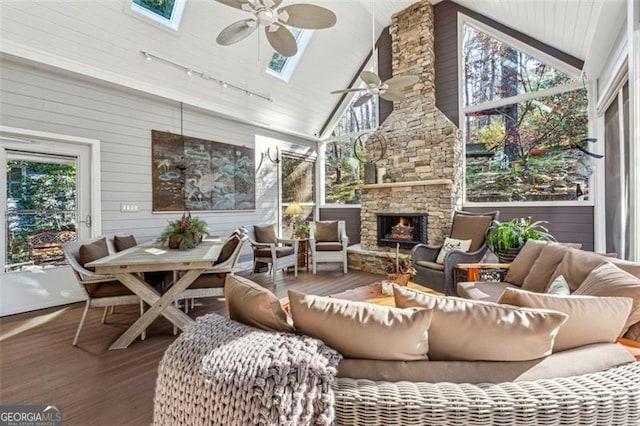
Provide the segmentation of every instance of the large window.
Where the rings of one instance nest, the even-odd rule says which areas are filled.
[[[325,203],[330,204],[360,204],[361,194],[361,186],[363,182],[364,170],[363,172],[364,165],[358,158],[364,158],[362,151],[357,155],[353,148],[361,150],[361,146],[357,142],[359,138],[341,138],[325,144]]]
[[[294,233],[294,226],[314,220],[314,210],[315,202],[314,198],[315,188],[315,158],[306,156],[302,156],[289,153],[282,154],[282,226],[282,234],[284,238],[290,238]],[[302,209],[302,213],[291,215],[287,214],[286,210],[290,203],[296,201]]]
[[[591,158],[575,147],[586,143],[581,141],[588,136],[587,95],[586,90],[576,77],[560,70],[493,37],[468,23],[464,25],[463,51],[464,69],[462,86],[465,142],[466,146],[466,202],[552,201],[575,200],[589,197],[589,179],[592,172]]]

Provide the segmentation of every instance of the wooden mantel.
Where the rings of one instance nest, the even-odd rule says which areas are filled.
[[[441,185],[451,185],[453,180],[447,179],[433,179],[431,180],[410,181],[404,182],[398,182],[375,184],[371,184],[363,185],[361,189],[375,189],[392,188],[405,187],[418,186]]]

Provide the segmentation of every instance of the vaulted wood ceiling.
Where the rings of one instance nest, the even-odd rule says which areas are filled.
[[[129,12],[130,0],[112,0],[92,1],[64,0],[48,1],[22,0],[0,2],[0,48],[5,58],[16,56],[197,106],[237,119],[311,138],[319,131],[339,98],[329,91],[346,87],[371,49],[371,2],[367,0],[314,0],[309,2],[333,9],[339,19],[333,29],[316,31],[292,78],[287,83],[264,73],[273,51],[262,34],[255,34],[234,46],[224,47],[215,44],[216,35],[230,23],[246,18],[246,14],[211,0],[188,0],[178,32],[162,28]],[[617,33],[615,29],[625,0],[457,0],[461,4],[588,62],[591,55],[597,55],[601,64]],[[157,61],[146,61],[140,50],[148,51],[272,99],[271,103],[193,76]],[[376,36],[390,21],[391,15],[414,2],[409,0],[375,0]],[[601,45],[599,52],[593,50]]]

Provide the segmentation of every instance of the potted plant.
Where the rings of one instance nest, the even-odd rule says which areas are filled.
[[[497,255],[500,262],[504,263],[508,263],[512,262],[528,239],[538,240],[555,241],[555,239],[543,225],[549,223],[546,221],[539,221],[531,222],[531,217],[526,218],[521,218],[506,222],[494,221],[492,225],[487,232],[486,238],[489,248]]]
[[[206,222],[196,217],[192,217],[190,213],[183,213],[182,218],[178,220],[170,221],[168,225],[158,239],[158,242],[168,245],[170,249],[188,250],[196,247],[202,240],[204,236],[208,235],[208,228]]]
[[[391,262],[385,267],[385,272],[387,275],[387,280],[396,282],[397,284],[405,286],[408,283],[409,279],[417,273],[416,269],[412,266],[411,257],[409,256],[401,256],[399,253],[399,244],[396,244],[396,251],[395,256],[391,256],[389,260]]]
[[[310,230],[309,224],[303,223],[297,226],[295,233],[298,238],[303,239],[308,238]]]
[[[385,173],[382,178],[384,183],[392,183],[393,181],[393,176],[389,173]]]

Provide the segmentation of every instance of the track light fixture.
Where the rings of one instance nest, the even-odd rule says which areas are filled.
[[[273,100],[267,96],[259,94],[227,82],[216,78],[205,72],[196,70],[190,67],[182,65],[173,61],[148,52],[141,50],[140,53],[149,61],[152,59],[174,67],[180,69],[184,70],[185,73],[190,76],[196,75],[205,80],[213,81],[224,88],[228,88],[243,92],[243,93],[249,97],[255,96],[268,102],[273,103]]]

